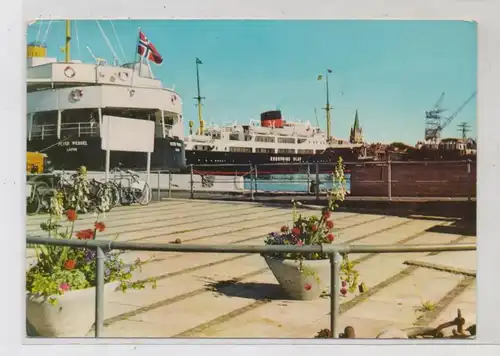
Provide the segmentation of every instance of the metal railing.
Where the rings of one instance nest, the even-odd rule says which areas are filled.
[[[247,253],[258,254],[291,253],[309,254],[313,253],[326,254],[330,256],[330,329],[332,338],[339,338],[340,292],[340,267],[342,259],[342,255],[350,253],[368,254],[375,253],[406,253],[429,252],[462,251],[476,251],[476,244],[439,244],[405,245],[365,245],[331,244],[296,246],[284,245],[233,245],[229,244],[219,245],[202,245],[195,244],[183,245],[162,243],[158,244],[150,243],[141,243],[121,242],[105,240],[92,240],[88,241],[78,240],[65,240],[37,237],[26,237],[27,244],[38,245],[66,246],[73,248],[86,248],[96,250],[95,338],[101,337],[104,326],[104,269],[105,251],[111,250],[176,252],[191,253]]]
[[[196,193],[242,195],[253,201],[257,195],[267,196],[282,195],[299,197],[308,196],[317,200],[326,195],[326,190],[331,189],[335,182],[330,178],[336,163],[272,163],[268,164],[209,164],[189,165],[183,173],[174,173],[167,170],[151,170],[149,184],[156,195],[156,200],[161,201],[162,192],[168,194],[168,198],[172,198],[172,192],[177,191],[187,195],[194,200]],[[425,197],[438,199],[453,197],[472,201],[476,196],[476,163],[469,160],[462,161],[382,161],[360,162],[344,162],[348,187],[348,194],[346,199],[382,198],[391,201],[398,197],[413,198]],[[438,166],[449,165],[454,167],[452,171],[462,175],[461,182],[457,184],[457,177],[451,177],[449,182],[436,181],[431,178],[418,181],[410,176],[406,182],[394,177],[399,169],[404,169],[404,166]],[[416,185],[428,186],[431,191],[437,184],[443,187],[443,194],[427,194],[420,196],[411,188]],[[380,167],[380,177],[376,180],[364,180],[357,175],[363,173],[364,167]],[[408,186],[408,195],[401,195],[401,185]],[[323,181],[321,185],[316,184],[311,186],[312,181]],[[457,191],[452,195],[447,194],[456,187]],[[133,170],[144,175],[145,171]],[[363,194],[372,187],[370,194]],[[377,190],[381,194],[374,194],[372,190]],[[173,176],[181,175],[182,180]],[[168,182],[164,178],[168,174]],[[282,188],[284,183],[288,188]],[[393,190],[399,190],[396,195]]]

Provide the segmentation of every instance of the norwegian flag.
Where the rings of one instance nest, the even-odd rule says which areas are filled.
[[[163,60],[162,56],[160,54],[156,49],[154,45],[147,38],[141,30],[139,33],[139,39],[137,51],[140,56],[145,58],[150,61],[154,62],[156,64],[162,64]]]

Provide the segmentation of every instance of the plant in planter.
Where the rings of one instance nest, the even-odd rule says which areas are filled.
[[[86,248],[72,248],[64,246],[47,246],[39,245],[34,247],[36,254],[36,262],[26,271],[27,309],[27,318],[29,322],[41,336],[64,337],[84,337],[94,323],[96,272],[95,250]],[[52,199],[49,220],[41,225],[51,238],[58,239],[71,239],[90,240],[95,239],[98,233],[105,230],[105,225],[97,216],[91,228],[75,231],[75,222],[78,218],[75,210],[68,210],[63,214],[62,201],[62,193],[58,192]],[[124,292],[129,288],[143,289],[148,282],[156,288],[156,280],[152,279],[129,283],[133,271],[141,267],[146,261],[137,260],[133,263],[128,265],[120,257],[123,251],[105,251],[105,269],[104,273],[105,295],[120,289]],[[65,215],[66,222],[62,221]]]
[[[330,277],[330,265],[329,256],[325,254],[276,253],[264,257],[274,275],[290,298],[302,300],[310,300],[318,298],[329,287]],[[265,241],[266,245],[295,245],[299,246],[310,245],[332,244],[338,242],[335,226],[330,214],[338,207],[337,202],[344,200],[346,195],[344,167],[340,157],[333,173],[334,187],[328,193],[327,205],[323,209],[320,217],[314,216],[307,218],[297,213],[297,209],[301,204],[293,201],[293,226],[282,226],[280,232],[273,232],[268,235]],[[359,282],[359,273],[355,270],[354,265],[345,254],[341,266],[341,295],[346,296],[349,292],[353,293],[358,289],[362,292],[362,288]]]

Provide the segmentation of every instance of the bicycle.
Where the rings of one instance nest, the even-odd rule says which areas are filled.
[[[26,211],[28,216],[36,215],[39,213],[41,206],[41,199],[39,194],[36,188],[36,183],[34,182],[27,182],[26,185]]]
[[[140,175],[131,170],[123,170],[118,167],[114,167],[111,171],[114,175],[113,179],[111,182],[117,189],[121,205],[130,205],[133,203],[137,203],[141,205],[148,205],[152,199],[152,191],[149,185],[145,182],[139,180]],[[128,186],[124,186],[122,182],[124,179],[128,181]]]
[[[89,206],[92,209],[96,209],[100,212],[108,212],[114,207],[113,202],[113,194],[112,189],[110,184],[97,181],[95,178],[90,181]]]

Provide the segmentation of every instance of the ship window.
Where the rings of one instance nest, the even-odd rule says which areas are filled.
[[[279,137],[278,139],[278,143],[293,143],[291,144],[295,143],[295,139],[293,138],[287,138]],[[299,139],[299,143],[301,143],[300,141]],[[304,141],[306,140],[302,140],[302,142]]]
[[[249,147],[229,147],[229,151],[232,152],[247,152],[247,153],[252,151],[253,150]],[[227,147],[226,148],[227,150]]]
[[[272,136],[255,136],[255,141],[258,142],[275,142],[275,138]]]
[[[268,148],[257,148],[256,147],[255,152],[262,153],[274,153],[274,149]]]
[[[278,153],[295,153],[295,150],[293,149],[278,149]]]

